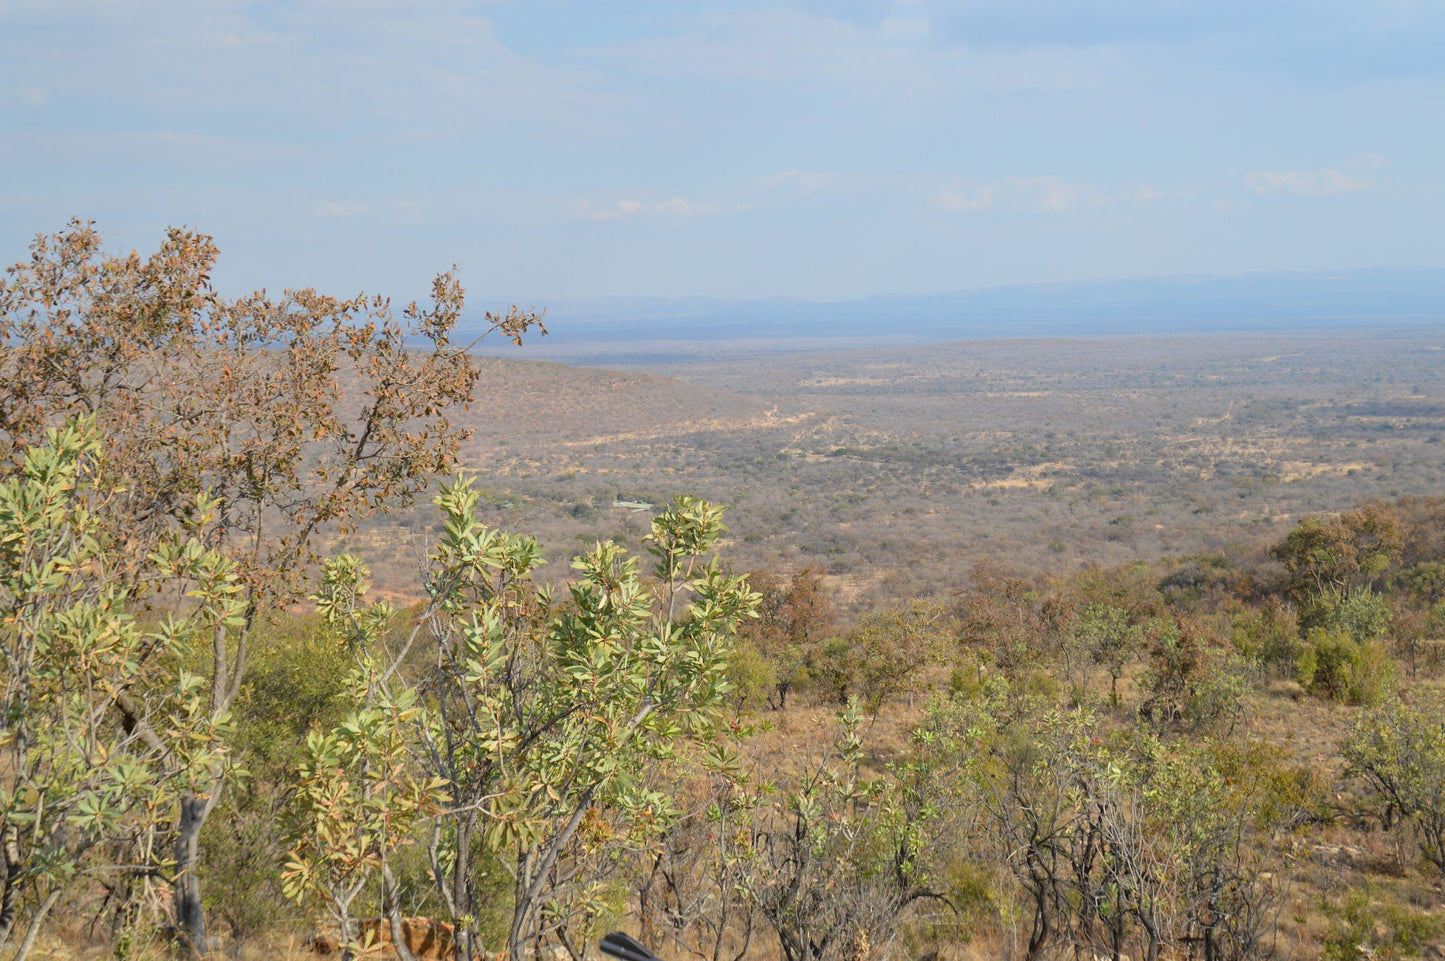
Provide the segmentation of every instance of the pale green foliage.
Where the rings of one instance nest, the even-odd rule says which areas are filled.
[[[1366,643],[1380,639],[1389,627],[1391,614],[1385,599],[1368,587],[1346,590],[1327,587],[1316,593],[1309,595],[1300,602],[1300,622],[1308,626],[1316,626],[1346,634],[1358,643]]]
[[[1377,640],[1359,642],[1346,632],[1316,627],[1309,630],[1297,659],[1297,678],[1300,684],[1313,693],[1331,699],[1359,705],[1375,705],[1386,699],[1397,688],[1397,663],[1391,658],[1384,642]]]
[[[1102,667],[1108,672],[1111,684],[1110,691],[1111,703],[1117,707],[1119,702],[1117,684],[1131,662],[1137,657],[1143,646],[1144,638],[1142,627],[1132,621],[1128,612],[1122,608],[1107,604],[1093,604],[1077,617],[1074,624],[1075,636],[1093,663]]]
[[[1016,888],[1016,899],[1001,919],[1006,927],[1016,925],[1031,958],[1059,944],[1105,956],[1203,951],[1206,958],[1264,957],[1282,891],[1278,873],[1285,832],[1306,798],[1308,784],[1259,745],[1164,742],[1139,731],[1130,739],[1110,738],[1096,717],[1084,710],[1064,712],[1027,699],[988,697],[955,700],[936,709],[927,729],[940,756],[963,755],[970,796],[963,801],[986,812],[993,826],[987,833]]]
[[[820,748],[798,748],[782,758],[744,764],[730,744],[755,732],[745,724],[736,724],[706,745],[706,793],[690,795],[703,814],[673,822],[649,853],[635,886],[640,930],[660,947],[672,937],[667,954],[736,961],[757,955],[756,939],[769,933],[784,959],[798,961],[897,956],[900,936],[914,921],[936,921],[947,900],[950,869],[961,863],[963,850],[978,835],[979,817],[957,790],[957,765],[934,754],[929,735],[921,735],[894,761],[870,769],[873,751],[865,748],[866,718],[855,697],[848,704]]]
[[[1310,599],[1332,592],[1339,596],[1366,587],[1383,573],[1400,556],[1403,540],[1399,518],[1391,508],[1381,503],[1368,503],[1339,515],[1310,517],[1303,519],[1273,551],[1283,563],[1289,578],[1287,588],[1296,601],[1307,606]],[[1315,626],[1315,622],[1302,615],[1303,627]]]
[[[97,488],[102,443],[92,421],[79,421],[49,431],[44,444],[25,450],[19,471],[0,483],[0,748],[9,777],[0,785],[0,830],[4,837],[4,914],[8,920],[22,894],[30,906],[32,935],[21,949],[23,955],[54,898],[79,876],[130,872],[143,876],[166,866],[169,853],[159,841],[177,798],[223,782],[231,768],[224,740],[229,718],[211,713],[205,680],[177,668],[193,637],[227,629],[241,619],[240,583],[230,562],[192,540],[165,540],[147,560],[152,582],[173,585],[188,599],[152,629],[143,629],[128,610],[136,598],[124,584],[135,582],[116,567],[128,561],[106,533],[102,515],[113,492]],[[148,712],[121,720],[120,704],[145,691]],[[212,505],[200,497],[195,512],[203,517]],[[6,923],[0,939],[9,939],[13,927]]]
[[[1183,624],[1173,618],[1157,618],[1149,623],[1149,665],[1140,685],[1146,693],[1139,712],[1162,730],[1188,730],[1197,732],[1231,727],[1243,712],[1246,693],[1245,668],[1242,658],[1211,642],[1211,637],[1196,625]]]
[[[404,690],[395,695],[376,685],[374,675],[358,669],[348,680],[346,693],[359,704],[332,732],[311,732],[306,741],[307,760],[301,765],[294,807],[294,843],[283,876],[283,889],[289,898],[314,901],[326,907],[350,939],[351,905],[358,895],[382,877],[394,850],[414,842],[414,830],[423,818],[435,813],[446,798],[439,781],[420,774],[408,751],[408,729],[420,716],[414,691]]]
[[[1445,873],[1445,697],[1437,694],[1423,698],[1417,705],[1392,701],[1366,714],[1348,735],[1343,750],[1351,772],[1367,781],[1376,800],[1384,806],[1387,821],[1398,818],[1415,831],[1422,856],[1438,871]]]
[[[1231,644],[1253,666],[1264,673],[1279,676],[1292,677],[1297,674],[1297,663],[1302,647],[1297,617],[1292,607],[1276,602],[1261,609],[1246,608],[1235,614],[1231,635]]]
[[[357,665],[346,680],[340,697],[352,707],[332,730],[309,732],[292,807],[292,846],[282,878],[284,892],[290,899],[322,905],[340,925],[346,952],[353,950],[352,905],[368,888],[380,883],[387,912],[396,915],[390,863],[395,851],[414,842],[417,827],[427,818],[438,814],[447,799],[440,779],[426,776],[412,756],[413,729],[426,720],[415,689],[389,686],[377,665],[386,629],[395,612],[386,602],[362,605],[367,569],[356,557],[340,556],[324,563],[321,585],[312,599],[318,612],[356,656]]]
[[[940,660],[952,637],[952,626],[943,605],[916,601],[911,606],[882,610],[865,616],[853,630],[825,646],[823,660],[817,670],[820,679],[830,687],[841,701],[852,695],[860,698],[869,710],[876,713],[886,700],[917,689],[927,666]]]
[[[444,529],[425,578],[429,600],[404,646],[385,664],[379,641],[390,610],[359,605],[364,570],[349,557],[328,563],[315,602],[362,658],[352,695],[361,706],[335,733],[311,737],[298,815],[301,832],[289,876],[292,894],[319,893],[337,910],[402,840],[410,819],[436,814],[428,826],[431,874],[443,902],[458,922],[461,950],[473,949],[481,910],[477,897],[483,873],[499,864],[510,873],[513,899],[508,948],[518,955],[539,938],[565,930],[572,907],[589,912],[605,900],[593,855],[602,843],[623,849],[653,833],[675,815],[673,800],[649,782],[651,764],[672,758],[682,738],[709,731],[728,692],[727,661],[732,636],[757,603],[744,578],[727,574],[710,554],[723,529],[721,508],[684,496],[654,520],[647,547],[654,560],[651,583],[640,576],[637,560],[616,544],[602,543],[571,564],[578,576],[561,605],[532,583],[532,572],[543,562],[534,540],[488,529],[477,519],[478,493],[469,480],[457,480],[437,496]],[[405,654],[420,637],[431,644],[426,656],[407,661]],[[448,798],[446,808],[428,812],[427,800]],[[426,691],[424,703],[405,692]]]
[[[489,532],[475,520],[475,494],[468,483],[457,483],[437,499],[446,516],[445,533],[433,570],[434,599],[449,615],[432,628],[446,667],[432,682],[441,693],[439,725],[427,752],[458,799],[477,806],[486,847],[506,855],[515,885],[509,948],[516,954],[541,935],[543,908],[562,894],[557,865],[567,858],[585,818],[611,812],[618,820],[606,833],[615,845],[672,817],[674,805],[643,778],[648,762],[669,758],[681,736],[704,731],[727,692],[727,654],[731,636],[757,603],[742,578],[728,575],[708,555],[723,529],[720,509],[691,498],[680,498],[653,522],[648,549],[655,561],[652,587],[641,580],[636,560],[617,544],[603,543],[572,563],[581,578],[569,587],[570,604],[553,614],[548,596],[532,591],[528,576],[539,561],[533,541]],[[454,876],[474,829],[470,810],[446,830]],[[460,916],[470,916],[468,891],[453,883],[451,892]]]
[[[1341,904],[1326,902],[1324,908],[1332,923],[1322,939],[1322,961],[1364,961],[1375,958],[1399,958],[1430,957],[1424,951],[1445,932],[1445,918],[1403,904],[1379,903],[1372,897],[1373,891],[1368,886],[1348,892]]]
[[[939,855],[949,832],[940,830],[936,775],[948,765],[929,766],[906,761],[887,776],[869,775],[864,765],[861,710],[855,697],[840,714],[837,736],[829,754],[792,773],[792,782],[785,790],[766,780],[743,792],[752,821],[746,842],[735,855],[747,865],[737,881],[771,928],[786,961],[816,961],[848,957],[861,947],[886,948],[908,910],[919,902],[941,896],[932,889],[932,855]],[[721,823],[727,818],[718,810],[712,816]],[[735,810],[729,817],[735,823],[741,820]]]

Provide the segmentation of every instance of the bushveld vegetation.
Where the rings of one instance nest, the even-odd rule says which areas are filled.
[[[488,408],[459,457],[483,472],[488,523],[526,528],[559,557],[597,539],[622,538],[635,547],[646,519],[613,506],[619,499],[662,503],[680,491],[732,506],[730,556],[749,570],[823,567],[827,587],[848,611],[917,595],[944,596],[965,580],[977,560],[994,559],[1022,569],[1063,573],[1088,563],[1114,566],[1194,553],[1226,554],[1283,538],[1301,517],[1433,491],[1445,462],[1443,342],[1424,324],[1409,329],[985,342],[849,349],[782,350],[721,345],[687,360],[637,355],[623,372],[485,357]],[[421,541],[433,520],[417,512],[364,525],[336,547],[381,555],[380,545]],[[380,589],[406,591],[420,549],[372,566]],[[593,406],[605,396],[606,417]]]
[[[87,224],[38,241],[0,287],[0,611],[0,946],[12,956],[302,953],[330,940],[349,958],[387,944],[411,961],[415,917],[449,925],[441,955],[582,958],[606,928],[628,928],[665,956],[722,959],[1007,958],[1425,957],[1445,939],[1445,700],[1445,501],[1414,495],[1303,517],[1278,536],[1220,553],[1046,571],[977,560],[954,582],[864,602],[839,596],[816,565],[741,572],[718,505],[677,495],[628,538],[597,539],[559,575],[535,539],[487,523],[499,508],[473,478],[454,473],[469,441],[460,419],[478,389],[478,367],[452,338],[465,304],[455,279],[439,277],[431,306],[327,298],[309,291],[226,300],[209,288],[210,240],[178,230],[154,256],[108,257]],[[410,586],[373,600],[366,556],[319,554],[336,529],[429,500],[432,535]],[[539,318],[515,309],[487,317],[487,330],[521,339]]]

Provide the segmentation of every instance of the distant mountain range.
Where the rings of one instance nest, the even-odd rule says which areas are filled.
[[[1232,277],[1176,277],[1001,287],[922,296],[892,296],[833,302],[776,299],[732,302],[706,299],[606,299],[547,304],[548,347],[555,349],[611,344],[716,342],[767,339],[812,340],[820,339],[917,341],[1261,330],[1324,329],[1445,324],[1445,269],[1379,269],[1328,272],[1256,274]]]

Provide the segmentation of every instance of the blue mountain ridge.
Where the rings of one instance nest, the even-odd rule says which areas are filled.
[[[890,337],[912,340],[947,340],[1305,329],[1335,329],[1380,326],[1445,325],[1445,268],[1373,268],[1347,271],[1254,274],[1231,277],[1183,277],[1075,282],[991,288],[930,295],[881,296],[833,302],[775,299],[730,302],[703,298],[613,298],[546,303],[550,345],[650,342],[710,342],[775,338],[814,339]]]

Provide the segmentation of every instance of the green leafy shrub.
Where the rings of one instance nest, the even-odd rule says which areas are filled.
[[[1351,773],[1367,782],[1374,800],[1382,806],[1385,823],[1398,823],[1414,831],[1422,857],[1438,871],[1445,874],[1445,697],[1436,692],[1412,706],[1394,699],[1367,713],[1348,734],[1342,749]]]
[[[932,767],[907,763],[896,766],[889,777],[869,777],[863,765],[862,711],[854,698],[840,714],[838,736],[826,756],[801,765],[788,782],[758,786],[750,801],[752,817],[745,884],[748,898],[776,937],[780,954],[787,961],[839,961],[868,955],[869,944],[889,944],[908,913],[921,902],[939,897],[931,873],[932,861],[949,833],[937,831],[944,813],[937,801]]]
[[[1304,803],[1317,792],[1307,774],[1282,764],[1277,752],[1258,742],[1229,743],[1179,738],[1163,741],[1142,728],[1111,735],[1097,717],[1084,710],[1060,711],[1041,701],[975,699],[938,705],[924,731],[944,757],[962,755],[963,805],[983,813],[989,826],[982,834],[1004,872],[1000,918],[1027,958],[1072,953],[1084,956],[1186,957],[1192,946],[1212,944],[1211,958],[1268,957],[1272,950],[1274,916],[1286,891],[1281,862]]]
[[[1277,602],[1260,608],[1246,608],[1234,617],[1231,639],[1236,651],[1265,675],[1276,677],[1294,677],[1297,673],[1297,665],[1303,647],[1297,618],[1292,608]]]
[[[1196,623],[1183,623],[1171,618],[1159,618],[1150,625],[1149,659],[1142,686],[1147,693],[1139,709],[1140,715],[1160,728],[1199,732],[1232,725],[1242,712],[1247,688],[1244,663],[1223,647],[1212,643],[1204,629]]]
[[[774,663],[770,663],[751,641],[739,637],[729,660],[727,675],[731,690],[727,696],[728,700],[739,713],[761,710],[770,703],[777,693],[777,677]]]
[[[1397,667],[1386,646],[1382,641],[1359,642],[1345,632],[1314,628],[1309,631],[1297,659],[1297,679],[1304,688],[1317,696],[1357,705],[1378,705],[1397,688]]]
[[[926,668],[940,659],[951,634],[946,611],[939,605],[919,602],[907,607],[889,609],[868,614],[850,633],[826,643],[816,672],[819,685],[839,702],[846,702],[849,697],[859,697],[871,712],[876,712],[884,702],[899,695],[917,690]]]
[[[1351,890],[1341,902],[1326,901],[1322,906],[1331,923],[1323,939],[1321,957],[1326,961],[1365,961],[1376,958],[1390,959],[1420,957],[1425,946],[1445,932],[1445,916],[1434,915],[1402,905],[1377,902],[1370,888]]]
[[[1300,623],[1310,629],[1319,628],[1346,634],[1358,643],[1366,643],[1383,637],[1391,624],[1392,613],[1388,604],[1382,596],[1367,587],[1352,590],[1329,588],[1307,595],[1300,603]]]
[[[210,713],[206,681],[184,669],[189,650],[242,618],[241,583],[234,565],[192,538],[167,537],[140,563],[105,529],[103,517],[116,491],[102,480],[103,443],[92,419],[49,430],[43,442],[23,449],[18,469],[0,480],[0,768],[0,830],[5,874],[0,879],[0,948],[24,930],[12,958],[24,961],[54,906],[101,879],[117,894],[116,923],[124,936],[134,899],[173,866],[172,848],[155,842],[177,804],[203,784],[220,787],[232,782],[237,771],[227,744],[230,719]],[[145,627],[132,612],[146,594],[128,584],[124,572],[141,563],[148,582],[187,594],[190,603]],[[203,495],[192,502],[197,514],[206,515],[214,504]]]
[[[347,683],[348,712],[339,726],[309,734],[293,816],[294,842],[286,874],[288,895],[325,907],[345,926],[368,891],[380,887],[383,912],[399,931],[395,860],[416,838],[403,822],[425,825],[430,876],[446,914],[457,920],[458,951],[464,956],[481,947],[484,927],[499,899],[484,899],[496,867],[511,880],[504,951],[519,960],[546,939],[576,946],[617,903],[616,867],[678,816],[677,805],[651,775],[694,737],[716,730],[729,691],[728,662],[737,628],[754,613],[757,598],[745,578],[725,572],[713,551],[724,530],[721,507],[683,496],[653,520],[646,546],[654,561],[648,581],[625,548],[607,541],[574,561],[565,604],[532,579],[542,559],[535,540],[487,528],[478,518],[479,495],[470,480],[458,479],[436,497],[445,521],[427,573],[428,600],[410,635],[394,648],[381,642],[393,612],[385,604],[361,604],[364,568],[352,557],[328,561],[315,601],[319,613],[345,637],[358,662]],[[408,660],[404,652],[421,643],[428,656]]]

